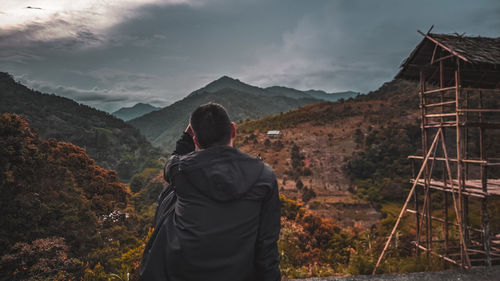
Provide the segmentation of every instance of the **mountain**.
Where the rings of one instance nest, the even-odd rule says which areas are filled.
[[[206,92],[210,92],[211,93],[225,89],[231,89],[253,94],[257,95],[274,96],[281,96],[296,99],[310,99],[310,98],[327,101],[335,101],[342,98],[347,99],[352,97],[356,97],[357,93],[352,91],[329,93],[319,90],[312,90],[302,91],[292,88],[280,86],[273,86],[265,88],[261,88],[244,83],[237,79],[226,76],[222,76],[222,77],[210,83],[202,88],[191,93],[190,95],[194,95]]]
[[[288,111],[299,107],[305,105],[325,100],[333,99],[334,94],[327,94],[323,92],[323,97],[318,91],[301,91],[290,88],[280,87],[261,88],[244,83],[239,80],[231,78],[227,76],[224,76],[193,92],[183,99],[162,109],[145,115],[129,121],[129,123],[140,130],[153,145],[163,148],[171,150],[174,145],[176,140],[187,125],[190,113],[199,105],[210,101],[219,103],[226,107],[232,119],[236,121],[256,118]]]
[[[242,120],[250,118],[254,118],[287,111],[310,103],[319,102],[315,99],[295,99],[277,96],[272,96],[256,95],[236,90],[226,88],[212,93],[206,92],[189,96],[175,103],[160,110],[152,112],[141,117],[128,121],[131,125],[137,128],[155,145],[162,148],[171,150],[174,146],[175,142],[187,125],[191,112],[200,105],[209,102],[213,102],[221,104],[227,109],[232,120]]]
[[[70,99],[50,94],[46,94],[32,90],[17,82],[9,74],[0,72],[0,113],[15,113],[23,115],[43,139],[53,138],[59,141],[70,142],[86,149],[87,153],[103,168],[116,170],[122,180],[128,180],[134,174],[151,163],[151,159],[157,158],[159,154],[158,150],[152,147],[150,143],[142,136],[138,130],[121,120],[107,113],[76,102]]]
[[[221,90],[228,89],[232,89],[237,91],[242,92],[248,93],[256,95],[264,95],[268,94],[264,89],[244,83],[237,79],[232,78],[227,76],[222,76],[222,77],[193,92],[188,96],[191,96],[206,93],[213,93]]]
[[[323,91],[319,90],[309,90],[304,92],[309,93],[312,97],[320,99],[327,101],[336,101],[342,99],[347,99],[356,97],[359,93],[358,93],[351,91],[337,92],[331,93],[327,93]]]
[[[159,109],[161,108],[157,107],[156,107],[149,104],[139,103],[138,103],[131,107],[124,107],[112,113],[112,115],[125,121],[129,121],[130,120]]]
[[[347,99],[356,97],[358,93],[351,91],[329,93],[319,90],[312,90],[302,91],[291,88],[280,86],[273,86],[264,89],[276,95],[285,96],[295,98],[299,97],[304,98],[312,98],[320,100],[329,101],[336,101],[342,99]]]

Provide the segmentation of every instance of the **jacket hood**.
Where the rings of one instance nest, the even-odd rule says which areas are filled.
[[[229,146],[217,146],[198,151],[196,151],[184,156],[179,159],[179,171],[186,176],[187,180],[201,192],[212,199],[219,201],[230,201],[238,198],[245,194],[258,180],[264,168],[264,163],[259,159],[248,156],[237,149]]]

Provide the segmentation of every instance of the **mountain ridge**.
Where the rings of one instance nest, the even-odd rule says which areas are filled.
[[[304,98],[313,98],[328,101],[335,101],[341,98],[346,98],[355,97],[358,93],[352,91],[348,91],[328,93],[321,90],[311,89],[302,91],[291,87],[281,86],[272,86],[263,88],[242,82],[241,80],[224,75],[201,88],[192,92],[190,95],[194,95],[206,92],[214,92],[225,89],[231,89],[243,91],[261,95],[284,96],[297,99]]]
[[[151,112],[157,110],[161,109],[160,107],[156,107],[147,103],[137,103],[133,106],[129,107],[123,107],[111,113],[114,116],[125,121],[129,121],[130,120]]]
[[[129,124],[139,129],[154,145],[168,150],[173,148],[175,142],[186,126],[191,112],[199,105],[210,102],[215,102],[223,105],[227,110],[232,120],[239,121],[251,118],[255,118],[287,111],[293,108],[297,108],[301,106],[320,101],[315,99],[294,99],[286,97],[269,97],[261,95],[255,95],[236,90],[228,89],[224,89],[211,93],[206,91],[201,94],[190,95],[183,99],[167,107],[157,111],[152,112],[143,116],[129,121]]]
[[[141,170],[150,160],[159,156],[159,151],[151,145],[137,129],[106,112],[78,103],[73,100],[53,94],[42,93],[31,89],[14,80],[10,74],[0,71],[0,113],[14,113],[23,115],[43,140],[53,138],[59,141],[70,142],[86,149],[86,153],[90,155],[103,168],[116,170],[122,180],[127,180],[135,173]]]
[[[225,89],[231,89],[235,90],[244,91],[257,94],[265,94],[265,90],[256,86],[244,83],[239,80],[226,75],[224,75],[219,78],[211,82],[199,89],[194,91],[188,95],[188,97],[192,95],[203,94],[201,93],[208,92],[213,93]]]
[[[199,105],[210,101],[219,103],[226,107],[233,121],[257,118],[272,114],[282,113],[302,106],[324,100],[336,100],[342,98],[338,96],[333,97],[325,92],[320,93],[313,89],[307,92],[285,87],[274,87],[262,88],[248,84],[225,75],[194,91],[181,100],[159,110],[128,121],[133,126],[139,129],[144,136],[155,146],[171,150],[177,138],[187,124],[190,113]],[[354,96],[354,92],[347,92],[341,97]]]

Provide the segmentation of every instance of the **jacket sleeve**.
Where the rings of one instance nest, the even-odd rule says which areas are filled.
[[[256,271],[256,280],[271,281],[281,280],[281,276],[279,266],[279,260],[277,242],[279,238],[280,228],[280,214],[281,204],[279,199],[278,186],[274,174],[272,174],[272,182],[270,192],[264,202],[261,210],[259,231],[257,240],[255,261]]]
[[[189,153],[195,150],[195,146],[192,138],[189,134],[184,132],[181,137],[176,143],[176,147],[173,153],[171,154],[178,155],[184,155]]]
[[[194,143],[192,137],[188,134],[184,132],[180,139],[176,142],[176,147],[170,158],[169,158],[165,164],[164,169],[164,178],[170,185],[171,181],[171,172],[170,168],[175,165],[178,160],[180,155],[181,156],[187,154],[195,150],[195,148]]]

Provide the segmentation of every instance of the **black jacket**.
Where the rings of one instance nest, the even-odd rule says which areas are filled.
[[[280,204],[276,179],[270,166],[229,146],[217,146],[181,155],[194,148],[191,138],[186,134],[177,143],[176,150],[165,166],[165,177],[170,186],[161,196],[156,216],[156,233],[146,248],[141,271],[141,280],[215,280],[219,281],[258,280],[280,280],[279,262],[277,244],[280,228]]]

